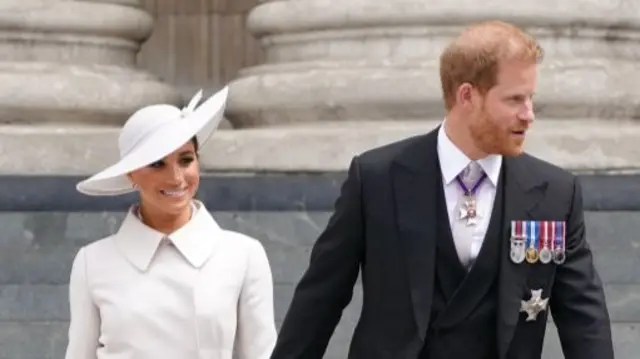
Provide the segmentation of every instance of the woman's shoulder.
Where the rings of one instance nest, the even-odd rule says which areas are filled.
[[[263,244],[260,240],[249,235],[239,232],[231,230],[227,230],[223,229],[221,233],[223,234],[223,241],[226,247],[235,249],[237,251],[241,251],[249,255],[253,256],[257,255],[259,256],[266,252],[265,251]]]
[[[77,255],[82,255],[89,260],[94,257],[103,257],[110,254],[115,248],[113,244],[114,235],[110,235],[96,240],[80,247]]]
[[[231,230],[223,229],[221,231],[222,235],[223,233],[224,242],[229,245],[238,247],[250,250],[257,247],[262,247],[262,244],[260,240],[249,235],[239,232]]]
[[[269,257],[263,243],[258,239],[246,234],[230,230],[223,230],[225,246],[225,252],[228,254],[226,258],[236,257],[235,263],[249,269],[245,274],[253,277],[271,277],[271,271]]]
[[[113,242],[113,236],[108,236],[84,245],[78,249],[73,260],[72,271],[83,271],[84,276],[92,276],[96,273],[105,273],[114,269],[113,265],[118,262],[117,260],[117,251]]]

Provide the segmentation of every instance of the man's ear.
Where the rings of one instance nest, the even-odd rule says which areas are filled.
[[[473,85],[465,82],[459,86],[456,92],[456,103],[462,107],[467,108],[472,107],[473,103],[473,97],[475,89]]]

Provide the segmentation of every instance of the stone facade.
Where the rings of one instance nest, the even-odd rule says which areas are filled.
[[[123,211],[136,197],[104,198],[87,198],[75,192],[74,185],[78,177],[5,177],[0,178],[0,261],[0,359],[60,359],[65,349],[69,315],[67,289],[69,273],[72,260],[79,247],[114,232],[123,218]],[[310,249],[329,217],[344,174],[306,175],[204,176],[199,195],[223,227],[245,233],[259,239],[265,247],[272,267],[275,286],[275,308],[278,326],[285,314],[296,284],[308,264]],[[640,176],[583,175],[580,180],[583,184],[588,240],[595,256],[595,263],[604,282],[611,316],[617,358],[632,358],[639,350],[640,309],[635,300],[640,294],[640,246],[636,232],[640,215],[640,199],[628,194],[640,192]],[[357,285],[353,301],[345,311],[327,352],[326,359],[344,359],[362,301],[360,289]],[[561,358],[557,335],[551,322],[545,342],[544,359]]]
[[[58,359],[63,357],[68,325],[67,283],[72,257],[81,245],[113,232],[123,215],[121,212],[67,213],[44,212],[40,213],[0,213],[0,223],[3,229],[0,235],[0,243],[21,242],[28,244],[19,260],[3,257],[0,267],[0,359]],[[636,240],[638,212],[588,212],[587,217],[589,240],[596,254],[597,265],[606,283],[607,298],[613,322],[613,332],[616,348],[616,357],[632,359],[640,348],[637,339],[640,335],[640,310],[635,300],[640,293],[640,282],[637,277],[640,267],[640,254]],[[284,316],[295,285],[307,265],[310,248],[320,230],[327,222],[329,211],[261,211],[257,212],[218,212],[214,213],[222,226],[255,236],[261,239],[266,248],[272,265],[275,282],[275,305],[278,326]],[[361,304],[361,292],[357,286],[353,301],[346,310],[331,342],[325,359],[344,359]],[[545,348],[545,359],[556,359],[562,357],[555,330],[550,323]]]
[[[328,218],[343,173],[353,154],[434,128],[443,117],[436,61],[442,46],[469,22],[490,18],[510,20],[527,28],[541,40],[547,56],[541,71],[536,122],[526,145],[531,153],[588,177],[585,189],[588,233],[606,288],[613,319],[617,358],[632,358],[640,349],[637,339],[640,314],[634,301],[640,294],[640,246],[636,238],[640,204],[631,194],[640,192],[639,93],[636,85],[640,71],[640,2],[633,0],[577,0],[570,4],[545,0],[523,2],[456,0],[426,2],[422,0],[342,0],[264,0],[255,5],[246,0],[145,0],[99,0],[7,0],[0,4],[0,225],[0,359],[31,359],[60,358],[66,342],[68,270],[77,247],[114,231],[129,200],[95,200],[77,195],[72,186],[79,177],[92,173],[116,160],[118,127],[134,109],[152,102],[182,103],[199,86],[210,92],[230,81],[231,94],[227,115],[230,122],[202,151],[203,169],[208,172],[233,172],[239,176],[207,178],[201,192],[224,226],[256,236],[265,244],[275,273],[277,319],[284,315],[294,286],[307,264],[310,247]],[[357,293],[333,339],[327,358],[343,359],[361,300]],[[241,46],[232,60],[210,54],[221,43]],[[553,329],[546,342],[545,359],[561,357]],[[203,34],[199,41],[211,45],[206,52],[188,42],[195,34]],[[236,31],[245,24],[256,40]],[[260,173],[277,173],[265,186]],[[321,179],[299,173],[328,174]]]

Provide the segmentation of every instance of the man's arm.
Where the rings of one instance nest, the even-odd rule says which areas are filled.
[[[614,359],[610,324],[610,320],[601,281],[594,267],[592,253],[585,238],[585,228],[581,186],[577,178],[574,180],[572,205],[566,225],[566,261],[557,268],[550,301],[551,312],[558,331],[565,358],[570,359]]]
[[[297,286],[290,306],[281,327],[278,340],[271,359],[321,359],[344,309],[352,299],[353,287],[358,275],[364,249],[364,222],[361,198],[361,183],[357,157],[350,164],[347,178],[342,187],[340,195],[336,202],[334,212],[329,221],[327,226],[316,241],[311,253],[309,266]]]

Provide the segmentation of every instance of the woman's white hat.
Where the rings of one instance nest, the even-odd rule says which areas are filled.
[[[227,86],[203,102],[199,107],[195,108],[202,96],[202,90],[197,93],[183,110],[171,105],[159,104],[147,106],[135,112],[124,125],[119,136],[120,160],[115,164],[92,176],[78,183],[76,187],[79,192],[93,196],[110,196],[128,193],[134,190],[131,181],[127,178],[127,174],[137,169],[144,167],[161,159],[175,151],[196,136],[200,148],[207,142],[222,120],[228,94]]]

